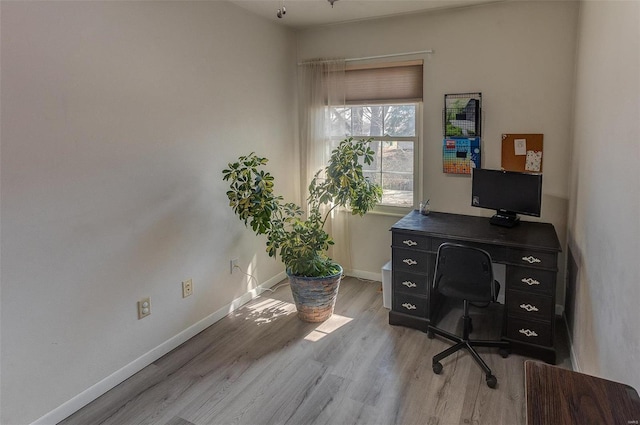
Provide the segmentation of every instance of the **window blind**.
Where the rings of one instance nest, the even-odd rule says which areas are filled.
[[[385,102],[412,102],[423,101],[423,60],[416,61],[359,66],[349,66],[345,72],[346,94],[346,104],[355,104]]]

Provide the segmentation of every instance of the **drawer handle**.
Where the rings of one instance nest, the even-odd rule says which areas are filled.
[[[415,282],[407,281],[403,281],[402,284],[403,285],[409,288],[413,288],[417,287],[417,284],[413,283]]]
[[[402,306],[408,310],[414,310],[418,308],[414,305],[409,303],[403,303]]]
[[[528,262],[529,264],[540,263],[541,261],[541,260],[535,257],[531,256],[526,256],[528,257],[522,257],[522,260]]]
[[[523,334],[528,337],[537,337],[538,335],[536,332],[529,329],[521,329],[520,328],[519,333]]]
[[[530,304],[521,304],[520,307],[528,312],[536,311],[536,312],[540,310],[537,307]]]
[[[408,246],[410,247],[413,246],[418,245],[418,243],[412,240],[404,240],[403,243]]]
[[[408,258],[409,259],[404,259],[403,262],[408,265],[411,266],[418,264],[418,262],[412,259]]]
[[[540,283],[538,280],[531,278],[525,278],[521,279],[522,282],[528,284],[529,286],[536,285],[540,285]]]

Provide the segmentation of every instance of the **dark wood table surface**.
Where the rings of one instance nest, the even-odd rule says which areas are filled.
[[[572,424],[578,425],[599,424],[614,424],[629,425],[640,424],[640,397],[635,389],[627,385],[535,361],[527,360],[525,364],[525,382],[527,425]]]

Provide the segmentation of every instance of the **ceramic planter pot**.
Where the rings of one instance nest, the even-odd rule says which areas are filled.
[[[323,277],[305,277],[292,275],[287,272],[294,300],[298,313],[298,317],[305,322],[322,322],[326,320],[331,316],[333,312],[342,275],[343,269],[340,267],[340,271],[334,275]]]

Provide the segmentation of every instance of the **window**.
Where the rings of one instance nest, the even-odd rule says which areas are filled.
[[[418,142],[416,120],[419,103],[395,104],[359,105],[337,108],[333,108],[331,115],[334,131],[333,138],[337,141],[346,136],[350,136],[359,139],[373,139],[372,148],[377,154],[373,164],[364,166],[365,175],[378,184],[383,188],[383,194],[381,206],[404,207],[411,208],[415,203],[416,157]]]
[[[329,112],[331,124],[331,138],[336,142],[346,137],[373,139],[372,148],[376,153],[376,159],[370,166],[365,165],[365,174],[383,188],[383,197],[379,210],[390,209],[384,207],[398,207],[411,208],[419,202],[420,190],[419,184],[420,120],[423,95],[423,60],[358,66],[348,66],[345,75],[346,92],[345,97],[346,107],[333,107]]]

